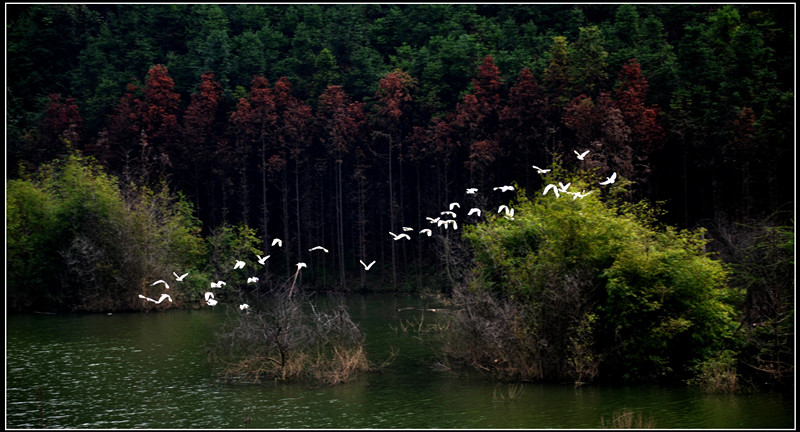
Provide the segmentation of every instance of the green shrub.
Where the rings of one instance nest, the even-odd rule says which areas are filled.
[[[540,357],[536,368],[544,379],[573,379],[581,381],[592,376],[597,365],[601,377],[637,380],[679,376],[686,373],[691,365],[717,352],[734,338],[736,313],[726,301],[732,294],[726,284],[727,269],[705,252],[704,231],[679,231],[656,224],[656,211],[646,204],[625,204],[596,191],[580,200],[564,194],[559,197],[538,193],[529,201],[520,190],[517,201],[509,204],[515,211],[514,220],[492,214],[483,223],[465,227],[464,236],[472,245],[475,256],[474,277],[469,284],[473,291],[485,291],[505,300],[515,301],[516,319],[522,318],[524,335],[515,337],[518,343],[533,344],[526,349]],[[575,177],[569,190],[590,190],[585,181]],[[451,346],[449,355],[456,355],[457,349]]]
[[[76,152],[45,165],[37,173],[8,181],[7,194],[8,230],[8,297],[10,310],[72,310],[95,311],[134,309],[152,306],[143,302],[137,295],[157,296],[161,286],[151,287],[152,282],[159,279],[172,280],[172,272],[196,270],[205,254],[205,246],[200,235],[199,224],[185,198],[171,194],[164,184],[158,192],[132,186],[125,190],[121,189],[115,178],[106,175],[99,166]],[[171,284],[174,304],[163,303],[160,307],[180,305],[182,290],[179,285]]]
[[[740,389],[739,376],[737,372],[737,366],[736,353],[729,350],[723,350],[713,355],[702,361],[696,362],[698,363],[691,368],[696,376],[688,381],[689,384],[699,386],[705,393],[733,393]]]

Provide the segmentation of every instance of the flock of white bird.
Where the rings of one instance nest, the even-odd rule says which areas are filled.
[[[457,202],[449,203],[449,210],[442,211],[437,218],[425,217],[429,223],[447,229],[458,230],[458,225],[456,220],[457,216],[454,210],[462,206]],[[562,194],[571,194],[573,199],[584,198],[594,191],[569,191],[570,183],[565,184],[558,181],[558,185],[549,184],[544,188],[543,195],[551,191],[558,198]],[[390,235],[394,241],[404,240],[411,240],[411,236],[406,232],[415,231],[413,227],[402,226],[403,233],[397,234],[390,231]],[[506,205],[500,205],[497,213],[504,213],[503,217],[514,220],[514,209]],[[214,292],[209,290],[204,293],[204,301],[211,307],[218,305]],[[173,301],[169,294],[163,293],[158,300],[139,294],[139,298],[158,304],[166,300]],[[514,186],[505,185],[492,188],[495,191],[506,192],[515,191]],[[600,185],[609,185],[616,181],[617,175],[615,171],[611,176],[607,177]],[[466,215],[481,217],[482,210],[476,207],[472,207]],[[233,268],[236,270],[245,269],[247,262],[236,259]],[[367,264],[363,259],[359,261],[365,271],[369,271],[376,262],[375,260]],[[210,282],[210,289],[221,288],[226,285],[225,281]],[[264,266],[271,255],[261,256],[256,254],[257,262]],[[324,246],[316,246],[308,249],[309,252],[320,251],[324,253],[330,253]],[[307,267],[306,263],[298,261],[295,276],[295,281],[301,269]],[[283,242],[279,237],[272,240],[271,246],[282,247]],[[182,282],[188,273],[179,275],[173,271],[176,282]],[[544,175],[552,170],[543,169],[533,165],[532,168],[536,169],[538,174]],[[431,236],[433,231],[429,228],[419,230],[420,235]],[[581,153],[574,151],[578,159],[583,161],[590,150]],[[165,289],[170,289],[169,284],[164,280],[157,280],[150,285],[164,284]],[[259,277],[251,276],[247,278],[247,284],[258,283]],[[466,195],[474,195],[478,193],[478,188],[467,188]],[[250,308],[246,302],[239,305],[240,310],[246,311]]]

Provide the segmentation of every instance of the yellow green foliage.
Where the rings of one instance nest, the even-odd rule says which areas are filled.
[[[172,271],[186,272],[197,268],[205,254],[205,245],[200,234],[199,222],[182,196],[172,195],[164,184],[156,193],[146,188],[121,188],[115,178],[107,175],[90,160],[76,152],[41,167],[37,173],[8,182],[7,192],[8,230],[8,299],[12,310],[29,310],[33,308],[45,310],[64,309],[94,311],[138,308],[143,305],[137,294],[152,296],[160,293],[150,292],[152,282],[159,279],[172,280]],[[171,295],[180,304],[182,289],[175,285]]]
[[[585,358],[600,359],[601,376],[637,379],[650,379],[686,371],[689,364],[715,352],[733,337],[737,317],[734,308],[724,300],[732,296],[726,284],[727,272],[723,265],[705,252],[704,230],[680,231],[656,224],[655,210],[643,203],[634,205],[615,202],[596,191],[583,198],[574,199],[568,194],[535,193],[531,201],[521,192],[517,201],[508,205],[515,209],[514,220],[493,214],[483,223],[465,228],[465,236],[474,247],[476,267],[473,290],[487,290],[497,296],[516,299],[526,312],[527,328],[536,343],[548,347],[547,355],[564,358],[543,373],[545,377],[557,378],[576,373],[567,365],[569,358],[575,364],[575,343],[571,349],[564,334],[574,333],[586,316],[594,316],[590,335],[582,334],[580,348]],[[569,190],[590,190],[586,183],[576,177]]]

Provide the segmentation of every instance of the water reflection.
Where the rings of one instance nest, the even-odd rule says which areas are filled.
[[[434,357],[423,342],[391,329],[400,321],[421,316],[425,311],[396,309],[436,306],[417,298],[372,295],[347,298],[349,311],[365,331],[368,355],[378,363],[396,347],[401,353],[390,367],[335,387],[313,388],[300,384],[221,384],[209,370],[202,347],[226,316],[223,309],[142,314],[27,316],[7,317],[7,428],[243,428],[248,417],[252,428],[598,428],[602,417],[609,421],[614,411],[627,407],[653,417],[658,428],[791,428],[794,422],[792,398],[774,394],[707,396],[685,388],[572,386],[525,384],[521,393],[510,398],[508,388],[472,375],[454,376],[433,371],[430,366]],[[435,320],[435,314],[427,313],[425,320]]]

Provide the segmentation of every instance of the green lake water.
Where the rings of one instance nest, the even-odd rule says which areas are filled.
[[[633,386],[627,387],[524,384],[518,397],[509,398],[509,384],[496,384],[477,375],[453,375],[434,370],[432,351],[411,334],[396,330],[402,322],[424,316],[428,323],[436,320],[436,314],[404,307],[425,308],[425,301],[416,298],[381,295],[351,296],[346,300],[351,314],[366,335],[367,353],[371,361],[380,362],[395,348],[400,353],[388,368],[358,377],[355,381],[331,387],[311,388],[302,384],[236,384],[220,382],[210,371],[203,348],[226,317],[224,308],[146,313],[36,315],[11,315],[6,318],[6,428],[50,428],[101,429],[116,428],[191,429],[245,428],[244,419],[251,418],[247,428],[345,428],[547,429],[600,428],[602,418],[608,424],[615,410],[630,409],[651,419],[656,428],[794,429],[794,395],[764,392],[738,395],[707,395],[686,387]]]

